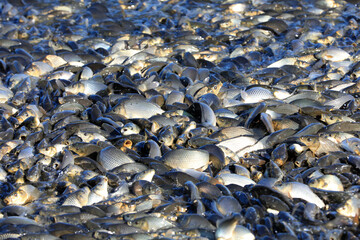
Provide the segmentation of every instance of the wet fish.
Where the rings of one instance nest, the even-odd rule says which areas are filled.
[[[22,205],[27,203],[32,202],[36,200],[40,197],[41,193],[37,188],[31,185],[22,185],[12,193],[4,199],[4,202],[8,205]]]
[[[159,114],[161,114],[165,111],[160,108],[160,107],[153,103],[148,102],[141,99],[133,98],[129,98],[131,99],[126,99],[122,101],[117,105],[114,107],[112,111],[121,115],[129,119],[136,118],[149,118],[153,116]]]
[[[177,149],[169,151],[162,156],[162,161],[167,165],[170,167],[174,168],[185,169],[203,169],[207,167],[209,163],[209,154],[207,151],[198,149]]]
[[[319,208],[321,208],[325,207],[325,203],[315,194],[312,191],[307,185],[297,182],[287,182],[289,183],[284,183],[280,186],[276,186],[275,189],[279,190],[283,194],[292,198],[300,198],[312,203],[316,204]]]
[[[135,220],[127,223],[131,226],[134,226],[148,232],[153,232],[162,229],[167,229],[173,227],[174,225],[173,223],[164,219],[159,217],[150,216],[141,218]]]
[[[333,191],[343,191],[344,189],[343,185],[339,178],[333,175],[323,175],[323,176],[313,179],[310,180],[308,184],[310,188],[311,187],[319,188],[321,189]]]
[[[106,170],[110,170],[120,166],[124,164],[131,163],[135,162],[134,161],[122,151],[118,149],[113,146],[109,146],[101,150],[98,155],[98,161]]]

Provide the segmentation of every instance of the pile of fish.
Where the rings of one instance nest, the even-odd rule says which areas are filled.
[[[360,239],[359,221],[360,205],[360,17],[359,1],[309,0],[224,0],[152,0],[148,1],[128,0],[79,1],[61,0],[3,0],[0,5],[0,239],[273,239]]]

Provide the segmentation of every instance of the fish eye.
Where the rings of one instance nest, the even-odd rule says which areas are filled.
[[[308,136],[307,141],[310,142],[311,140],[310,136],[309,138]]]
[[[333,120],[335,118],[332,116],[330,116],[330,120]]]

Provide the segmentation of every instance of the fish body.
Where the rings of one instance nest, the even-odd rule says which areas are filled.
[[[320,137],[316,135],[306,135],[301,137],[300,136],[300,141],[306,145],[314,154],[318,156],[325,153],[331,152],[340,151],[340,148],[333,142],[332,141],[322,137]]]
[[[108,196],[108,180],[106,177],[102,176],[101,175],[99,183],[92,189],[91,190],[89,194],[88,199],[87,205],[91,205],[98,202],[106,200]]]
[[[135,221],[129,222],[130,227],[131,226],[134,226],[139,228],[143,230],[149,232],[153,232],[162,229],[167,229],[175,226],[174,225],[174,224],[163,218],[159,217],[152,216],[148,216],[146,217],[140,218],[133,220]]]
[[[113,108],[113,112],[117,113],[127,118],[127,119],[140,118],[149,118],[155,115],[164,113],[164,109],[163,111],[159,106],[155,104],[141,99],[135,98],[129,98],[131,99],[126,99],[122,101],[116,106]]]
[[[113,146],[109,146],[101,150],[98,155],[98,161],[106,170],[110,170],[120,166],[127,163],[131,163],[135,162],[122,151]]]
[[[162,156],[162,161],[168,166],[173,168],[186,169],[198,169],[205,168],[208,166],[209,162],[209,154],[207,151],[198,149],[177,149],[169,151]]]
[[[308,184],[311,187],[317,188],[325,190],[334,191],[344,191],[343,185],[339,178],[334,175],[324,175],[317,178],[313,179],[310,180]]]
[[[320,208],[326,207],[323,201],[314,193],[312,191],[310,187],[302,183],[296,182],[288,182],[286,183],[281,184],[283,185],[275,186],[275,189],[279,191],[285,195],[290,197],[291,198],[299,198],[304,199],[304,200],[315,204]]]

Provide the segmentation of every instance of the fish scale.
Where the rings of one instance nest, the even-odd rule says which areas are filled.
[[[245,103],[256,103],[263,100],[274,98],[274,96],[270,90],[264,88],[258,87],[253,87],[241,93],[241,97]]]
[[[153,116],[159,114],[161,114],[165,111],[160,108],[160,107],[153,103],[138,99],[134,98],[135,99],[127,99],[122,102],[113,109],[114,112],[122,115],[125,117],[130,119],[135,118],[149,118]]]
[[[163,155],[162,160],[165,164],[173,168],[187,169],[189,168],[196,169],[206,167],[209,162],[209,153],[206,151],[198,149],[177,149],[170,151]]]
[[[100,151],[98,157],[98,161],[106,170],[110,170],[120,166],[124,164],[131,163],[135,162],[122,151],[112,146],[110,146],[105,148]]]

